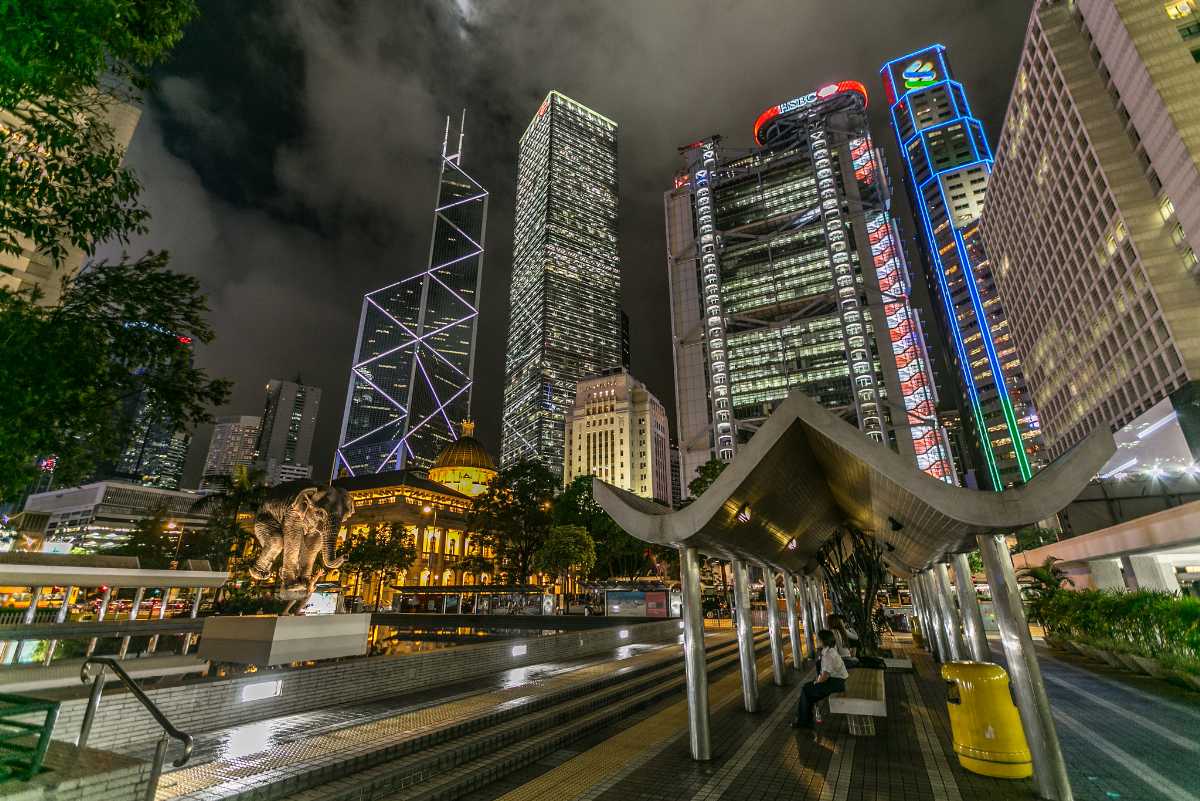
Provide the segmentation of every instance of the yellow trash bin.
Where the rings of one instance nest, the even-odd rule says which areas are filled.
[[[925,646],[923,634],[920,627],[918,619],[916,616],[911,616],[909,619],[910,630],[914,644],[918,648],[924,648]]]
[[[952,732],[954,749],[962,766],[968,770],[986,776],[1015,779],[1032,776],[1031,755],[1022,729],[1018,711],[1011,698],[1007,672],[998,665],[976,662],[951,662],[941,666],[941,676],[947,684],[947,703]]]

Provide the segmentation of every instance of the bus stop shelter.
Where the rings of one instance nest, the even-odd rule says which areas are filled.
[[[858,429],[797,391],[781,404],[704,494],[676,512],[595,479],[593,496],[624,530],[641,540],[679,549],[684,608],[685,654],[692,756],[700,761],[711,757],[699,577],[699,555],[732,561],[737,607],[749,610],[738,596],[746,591],[748,565],[760,565],[769,584],[781,573],[788,602],[793,664],[800,664],[795,599],[799,597],[809,633],[821,620],[818,555],[823,545],[849,525],[880,539],[889,570],[908,577],[920,615],[944,660],[990,658],[965,553],[980,548],[1023,726],[1034,759],[1035,783],[1043,797],[1067,801],[1072,796],[1004,535],[1054,515],[1078,494],[1115,450],[1111,433],[1099,429],[1022,486],[999,493],[960,488],[923,474],[909,458],[867,439]],[[748,614],[737,620],[745,706],[752,712],[756,705],[752,635]],[[777,683],[783,683],[782,638],[774,615],[770,615],[770,638]],[[953,563],[957,579],[958,609],[952,599],[948,568]]]

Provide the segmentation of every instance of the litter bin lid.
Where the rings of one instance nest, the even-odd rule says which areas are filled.
[[[1008,674],[1001,666],[989,663],[966,661],[944,663],[941,667],[941,677],[946,681],[952,681],[964,684],[980,685],[994,681],[1008,683]]]

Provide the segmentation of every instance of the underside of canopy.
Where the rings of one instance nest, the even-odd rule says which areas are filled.
[[[898,573],[921,569],[951,553],[973,549],[973,535],[1011,531],[1049,518],[1076,497],[1116,449],[1111,435],[1105,428],[1096,431],[1024,485],[1000,493],[955,487],[924,474],[906,457],[865,437],[858,429],[799,392],[794,392],[769,418],[704,494],[677,512],[595,479],[594,498],[624,530],[647,543],[695,548],[714,558],[751,560],[794,573],[815,571],[819,548],[848,524],[881,539],[889,566]]]

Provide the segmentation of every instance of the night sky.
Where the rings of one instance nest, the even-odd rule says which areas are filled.
[[[858,79],[869,88],[876,140],[886,144],[898,195],[903,195],[878,72],[881,62],[941,41],[993,144],[999,133],[1032,0],[748,0],[712,2],[685,0],[427,0],[201,1],[201,15],[158,76],[127,158],[145,185],[143,197],[153,216],[150,234],[129,249],[168,248],[175,269],[199,276],[209,298],[217,340],[196,354],[202,367],[236,382],[231,402],[216,414],[260,414],[267,379],[300,377],[324,390],[312,459],[316,476],[327,476],[339,433],[362,293],[425,269],[444,117],[468,108],[463,167],[491,191],[473,412],[483,444],[498,454],[518,138],[549,89],[557,89],[618,122],[623,299],[631,320],[632,370],[674,413],[662,195],[681,165],[677,146],[719,132],[733,146],[748,146],[753,121],[763,109],[836,80]],[[184,485],[196,486],[210,431],[195,431]]]

